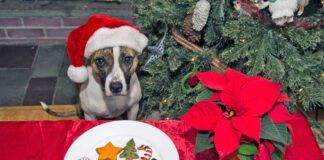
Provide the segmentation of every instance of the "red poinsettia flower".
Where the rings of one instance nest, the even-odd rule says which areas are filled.
[[[209,130],[215,133],[213,140],[217,151],[221,159],[238,149],[242,134],[260,143],[261,121],[261,116],[272,110],[280,97],[280,89],[281,85],[270,81],[259,76],[249,77],[241,73],[231,69],[228,69],[224,75],[214,72],[208,72],[196,73],[195,75],[203,85],[210,89],[215,90],[215,93],[210,100],[198,102],[182,117],[184,121],[193,127],[199,130]],[[226,111],[224,112],[212,101],[220,100],[226,107]],[[277,116],[277,110],[273,110],[273,117]]]
[[[215,94],[208,100],[202,101],[195,104],[191,108],[182,118],[187,123],[198,130],[207,130],[215,133],[213,139],[216,150],[221,159],[232,153],[238,149],[239,145],[245,139],[254,140],[259,143],[258,152],[255,156],[255,160],[270,160],[274,147],[271,142],[263,140],[260,144],[260,139],[261,123],[260,118],[267,113],[274,123],[285,123],[290,131],[292,139],[292,144],[285,146],[283,160],[297,159],[295,160],[313,159],[319,160],[323,159],[321,152],[310,129],[306,119],[297,114],[290,115],[283,101],[291,101],[286,94],[280,94],[280,89],[281,85],[272,82],[259,76],[249,77],[239,72],[228,69],[224,75],[213,72],[196,73],[195,76],[191,77],[190,85],[198,84],[197,79],[208,88],[214,90]],[[221,101],[226,107],[225,112],[213,101]]]

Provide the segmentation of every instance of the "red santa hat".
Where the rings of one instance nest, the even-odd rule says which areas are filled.
[[[142,33],[133,25],[127,22],[114,18],[104,15],[92,15],[85,24],[81,26],[69,33],[67,41],[67,48],[69,57],[71,64],[68,69],[67,74],[71,80],[77,83],[81,83],[87,80],[88,76],[87,70],[83,63],[83,57],[89,58],[93,52],[99,49],[106,48],[106,47],[123,46],[129,47],[135,50],[141,55],[143,49],[146,47],[148,40],[146,36]]]

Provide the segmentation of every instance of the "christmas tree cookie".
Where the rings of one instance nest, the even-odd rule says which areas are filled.
[[[96,148],[96,150],[99,155],[98,160],[117,160],[117,156],[118,154],[122,149],[122,148],[114,146],[110,141],[109,143],[102,147]]]
[[[126,160],[131,160],[138,159],[139,157],[137,153],[137,151],[135,147],[135,143],[133,139],[132,139],[128,141],[126,145],[123,149],[122,152],[119,156],[119,158],[126,158]]]

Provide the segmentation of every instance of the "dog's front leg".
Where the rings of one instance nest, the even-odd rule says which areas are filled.
[[[127,116],[128,120],[136,120],[138,111],[139,109],[139,104],[137,103],[138,104],[134,104],[127,112]]]
[[[85,113],[84,112],[84,116],[85,120],[91,120],[89,121],[97,120],[97,118],[93,115]]]

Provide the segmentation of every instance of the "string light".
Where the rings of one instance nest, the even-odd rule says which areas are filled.
[[[300,88],[298,91],[301,93],[302,91],[303,93],[303,88]]]
[[[167,104],[168,100],[166,99],[165,98],[162,102],[163,104]]]
[[[324,77],[324,73],[323,73],[319,75],[322,77]]]
[[[196,58],[194,56],[191,60],[191,62],[195,62],[196,60]]]

